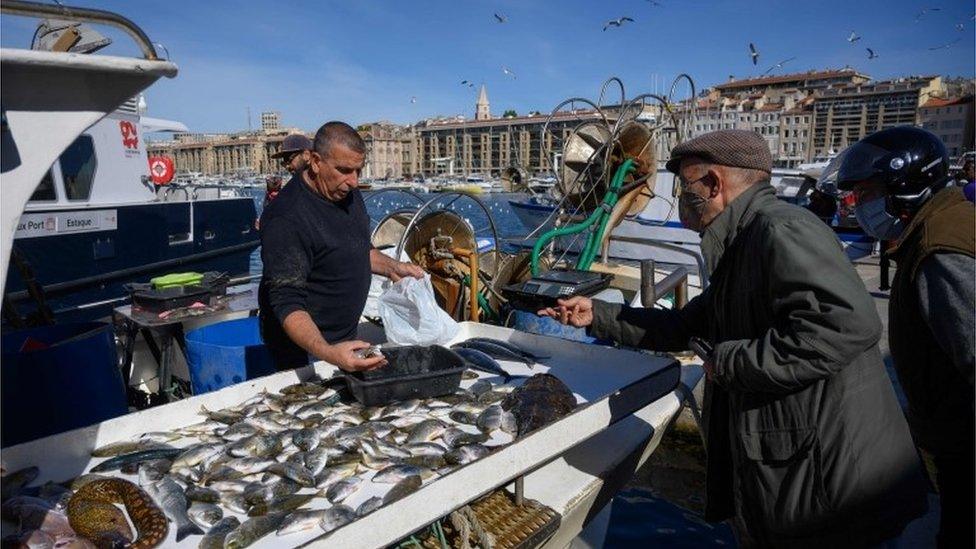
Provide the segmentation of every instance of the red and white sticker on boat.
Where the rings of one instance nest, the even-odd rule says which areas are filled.
[[[154,156],[149,158],[150,173],[152,181],[158,185],[164,185],[168,183],[173,179],[175,171],[173,160],[165,156]]]

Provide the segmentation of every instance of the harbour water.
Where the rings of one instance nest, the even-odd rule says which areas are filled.
[[[614,498],[604,547],[621,548],[638,546],[646,544],[680,548],[709,547],[735,547],[735,541],[730,529],[724,524],[708,524],[698,513],[663,498],[649,479],[654,478],[654,472],[641,471],[621,493]],[[525,227],[509,206],[508,200],[526,198],[525,194],[503,193],[490,193],[478,197],[492,215],[499,240],[510,241],[523,239],[533,228]],[[438,195],[419,195],[419,199],[407,193],[395,192],[377,193],[366,191],[364,198],[373,226],[389,214],[399,210],[417,208],[424,202],[438,197]],[[456,195],[444,195],[435,204],[445,206],[467,220],[478,238],[490,237],[490,224],[482,209],[469,198],[458,199]],[[704,494],[691,493],[696,483],[681,481],[676,490],[673,482],[667,494],[678,502],[695,501]],[[258,275],[261,271],[260,247],[251,256],[251,272]],[[258,189],[252,190],[259,215],[263,206],[264,192]],[[668,454],[682,454],[680,459],[690,459],[687,452],[682,452],[678,444]],[[667,436],[658,450],[659,454],[670,443]]]

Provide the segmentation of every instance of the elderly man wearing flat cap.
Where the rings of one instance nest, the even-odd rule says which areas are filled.
[[[540,313],[625,345],[663,351],[688,350],[690,338],[701,338],[706,372],[703,424],[707,456],[706,520],[731,520],[743,547],[866,547],[898,537],[908,522],[926,512],[926,484],[907,424],[885,371],[877,343],[883,331],[873,301],[831,230],[810,212],[777,199],[770,181],[772,159],[764,139],[753,131],[729,130],[705,134],[675,147],[666,168],[680,178],[679,212],[682,225],[700,233],[711,285],[681,310],[631,308],[576,296]]]

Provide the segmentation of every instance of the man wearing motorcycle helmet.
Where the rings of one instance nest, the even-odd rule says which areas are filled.
[[[881,130],[852,145],[838,162],[836,190],[852,192],[856,198],[855,214],[861,228],[872,237],[893,242],[888,252],[897,265],[889,306],[889,342],[894,365],[908,401],[908,418],[916,443],[933,456],[942,509],[938,546],[973,547],[974,485],[974,324],[976,210],[948,175],[949,160],[944,146],[936,136],[918,127],[904,126]]]

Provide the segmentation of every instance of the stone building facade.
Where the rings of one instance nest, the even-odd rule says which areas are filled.
[[[951,158],[956,159],[965,152],[974,150],[974,119],[976,115],[974,111],[974,97],[970,95],[965,97],[944,99],[940,98],[929,98],[919,109],[919,125],[935,134],[943,141]]]
[[[249,173],[267,174],[281,172],[283,168],[280,161],[270,157],[280,150],[283,139],[288,135],[299,131],[284,130],[272,133],[258,132],[246,132],[228,135],[213,135],[187,134],[170,141],[154,141],[147,144],[149,156],[164,155],[173,158],[176,174],[189,173],[198,173],[204,175],[237,175]]]

